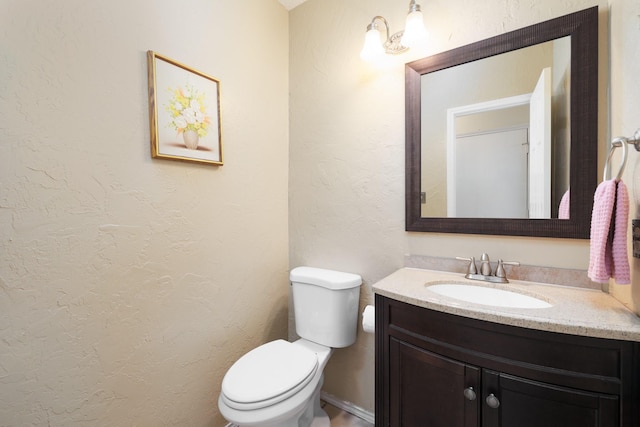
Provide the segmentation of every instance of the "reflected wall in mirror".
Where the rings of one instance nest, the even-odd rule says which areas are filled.
[[[410,63],[406,67],[406,118],[407,154],[406,230],[423,231],[581,238],[588,238],[593,194],[596,185],[597,127],[597,30],[598,8],[594,7]]]

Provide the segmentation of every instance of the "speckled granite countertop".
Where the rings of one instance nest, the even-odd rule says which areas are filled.
[[[611,296],[598,290],[576,288],[532,282],[515,281],[505,284],[497,284],[465,279],[462,274],[412,268],[402,268],[373,285],[373,291],[377,294],[414,305],[460,316],[520,327],[578,335],[640,342],[640,318]],[[536,297],[552,304],[551,308],[509,308],[490,306],[467,302],[443,296],[427,289],[429,285],[438,283],[459,283],[504,289]]]

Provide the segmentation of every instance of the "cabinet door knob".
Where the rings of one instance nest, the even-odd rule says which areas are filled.
[[[495,409],[499,407],[500,406],[500,402],[498,398],[492,393],[486,398],[486,402],[489,407]]]
[[[476,394],[473,388],[474,387],[469,387],[463,390],[465,391],[463,392],[464,396],[467,400],[472,401],[476,399]]]

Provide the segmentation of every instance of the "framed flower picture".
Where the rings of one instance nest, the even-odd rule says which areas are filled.
[[[151,135],[151,153],[153,158],[162,158],[217,165],[223,165],[223,151],[220,124],[220,82],[216,79],[156,53],[148,50],[147,55],[148,71],[149,106]]]

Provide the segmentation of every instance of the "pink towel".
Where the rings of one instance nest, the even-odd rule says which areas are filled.
[[[570,219],[570,190],[567,190],[562,197],[559,205],[559,209],[558,218],[561,219]]]
[[[617,184],[617,191],[614,218],[614,229],[612,247],[612,276],[615,280],[617,284],[630,284],[630,268],[628,259],[627,242],[627,227],[629,212],[629,198],[626,185],[620,180]]]
[[[626,244],[626,235],[629,206],[628,193],[624,183],[613,180],[609,180],[600,183],[595,192],[591,226],[590,261],[588,272],[588,277],[595,282],[602,283],[607,283],[612,276],[618,284],[630,284],[630,276]]]

